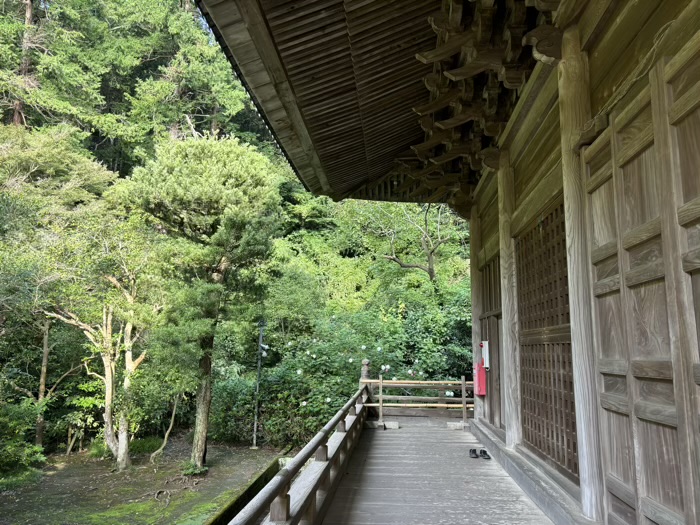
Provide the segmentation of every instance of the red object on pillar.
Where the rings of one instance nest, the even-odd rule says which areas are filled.
[[[486,396],[486,370],[483,365],[483,359],[478,363],[476,365],[474,376],[475,380],[474,387],[475,395]]]

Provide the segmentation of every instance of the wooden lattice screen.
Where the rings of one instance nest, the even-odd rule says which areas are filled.
[[[516,253],[520,346],[521,396],[523,439],[533,451],[573,479],[578,479],[578,467],[569,310],[564,212],[563,203],[559,203],[553,210],[543,217],[531,228],[516,239]]]
[[[505,415],[504,399],[502,392],[503,362],[500,344],[501,314],[501,299],[500,258],[497,256],[485,265],[482,271],[482,286],[484,306],[484,312],[480,317],[482,338],[489,341],[490,347],[490,368],[487,381],[487,392],[485,408],[485,416],[488,421],[497,428],[505,429]]]

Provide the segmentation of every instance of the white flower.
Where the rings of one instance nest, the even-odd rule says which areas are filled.
[[[366,350],[367,346],[366,348],[366,345],[362,345],[361,348],[362,350]]]
[[[397,381],[397,377],[393,377],[392,380],[393,381]]]
[[[382,347],[377,347],[377,351],[382,351]]]
[[[301,369],[297,369],[296,373],[298,374],[296,375],[300,375],[302,374],[302,370]]]
[[[317,340],[315,337],[312,342],[315,343],[317,342]]]
[[[422,371],[418,373],[420,374],[418,375],[423,376],[424,374],[424,372]]]
[[[449,390],[444,394],[448,397],[454,397],[455,395],[455,393],[450,390]]]
[[[310,355],[311,354],[309,350],[307,350],[306,353],[306,355]]]
[[[326,403],[330,403],[331,402],[331,398],[329,397],[328,397],[325,399]]]
[[[337,316],[333,315],[332,314],[331,319],[336,319],[336,317]]]
[[[352,363],[354,361],[353,358],[349,358],[348,361],[350,363]]]
[[[408,372],[408,374],[413,375],[413,373],[414,373],[412,369],[409,369]]]
[[[304,400],[301,404],[301,406],[307,406],[307,402],[305,401]]]
[[[387,368],[386,367],[385,365],[381,365],[380,369],[383,371]]]
[[[390,369],[390,365],[386,365],[386,370],[389,370]]]
[[[291,347],[292,346],[292,342],[290,340],[287,344],[288,347]]]
[[[312,354],[312,356],[311,357],[315,359],[317,356],[316,354]]]

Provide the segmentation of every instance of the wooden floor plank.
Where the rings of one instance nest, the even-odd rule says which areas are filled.
[[[469,448],[480,448],[480,444],[470,432],[448,429],[444,421],[422,418],[407,418],[399,429],[385,430],[365,429],[348,466],[323,525],[553,525],[550,521],[519,488],[494,460],[469,459]]]

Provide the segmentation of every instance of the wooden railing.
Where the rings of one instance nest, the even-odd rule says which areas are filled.
[[[367,409],[370,392],[366,385],[362,385],[354,395],[297,455],[230,521],[228,525],[253,525],[270,509],[263,523],[280,523],[295,525],[299,523],[312,524],[320,523],[326,512],[352,451],[360,436],[367,413]],[[313,457],[313,462],[306,464]]]
[[[462,409],[462,421],[465,425],[467,421],[467,412],[469,407],[473,408],[473,397],[467,397],[467,392],[473,392],[473,382],[467,382],[463,375],[460,381],[422,381],[400,380],[386,380],[380,375],[378,380],[366,379],[362,378],[361,383],[373,387],[378,387],[377,403],[367,403],[366,407],[377,407],[379,412],[379,421],[383,423],[384,409],[393,407],[398,408],[449,409]],[[385,389],[400,389],[404,390],[419,389],[437,390],[442,394],[438,397],[416,396],[410,394],[402,395],[388,395],[384,394]],[[460,389],[461,397],[449,397],[443,394],[448,391],[452,391]]]

